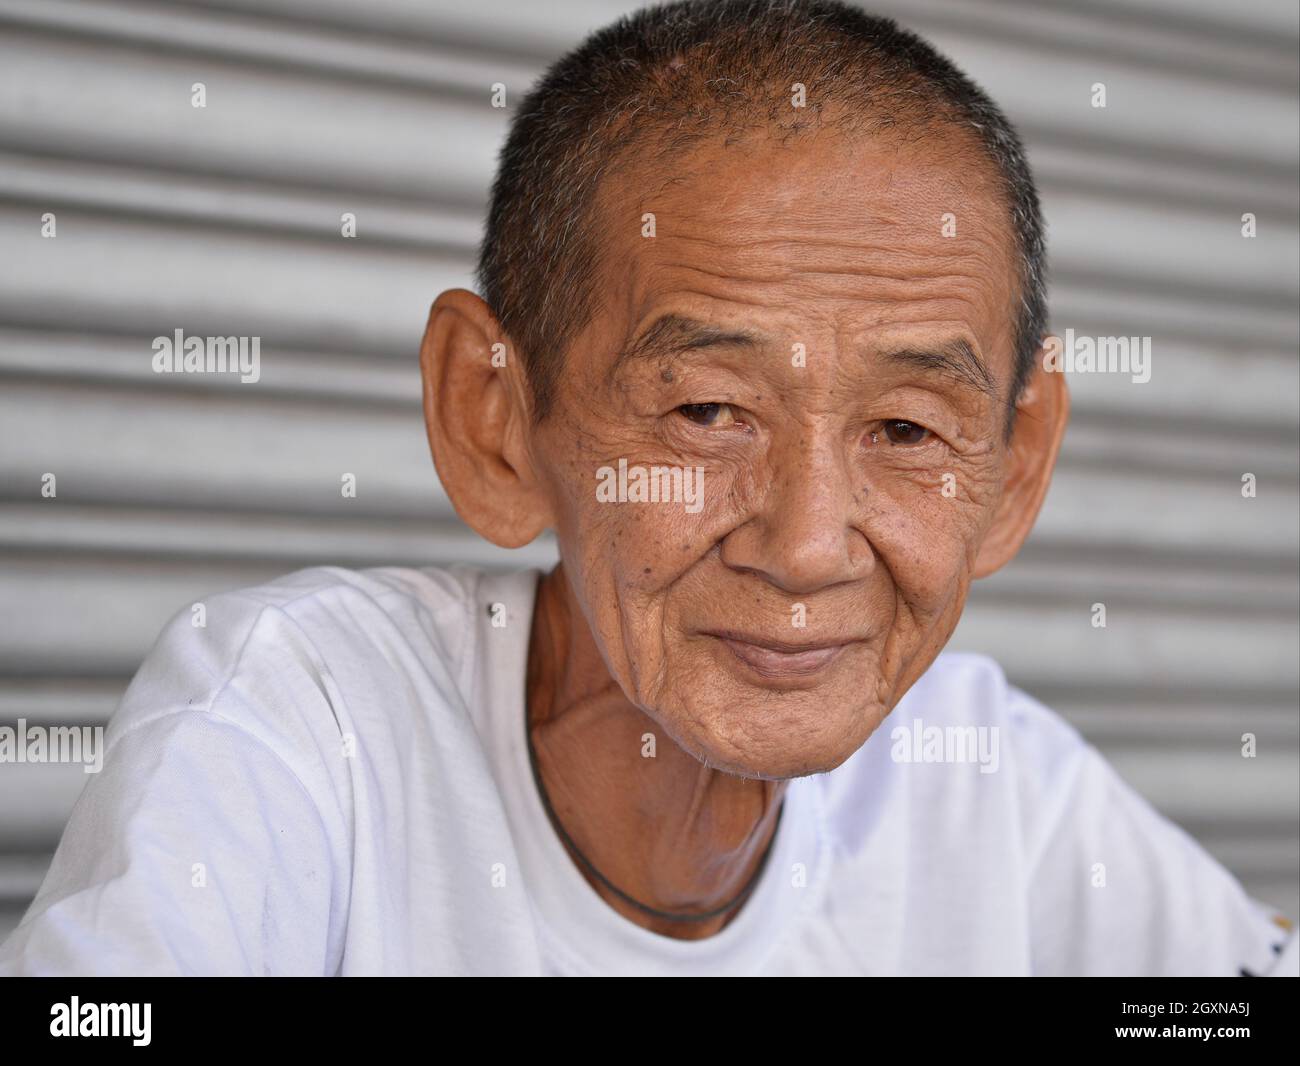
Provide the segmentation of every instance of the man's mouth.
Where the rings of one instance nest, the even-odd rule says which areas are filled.
[[[766,637],[729,631],[719,631],[705,634],[717,639],[742,663],[761,676],[776,679],[810,675],[826,668],[857,640],[796,643],[777,640]]]

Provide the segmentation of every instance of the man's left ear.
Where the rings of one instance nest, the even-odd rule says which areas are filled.
[[[1008,472],[996,513],[977,554],[973,576],[979,579],[994,573],[1013,558],[1030,532],[1047,492],[1069,416],[1069,398],[1065,372],[1044,368],[1044,348],[1040,347],[1034,358],[1034,367],[1016,408],[1012,437],[1008,446]]]

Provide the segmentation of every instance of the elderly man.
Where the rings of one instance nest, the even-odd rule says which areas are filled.
[[[597,34],[551,69],[517,114],[497,174],[480,265],[481,294],[449,290],[433,303],[421,352],[428,437],[441,481],[464,522],[496,545],[518,548],[553,528],[562,560],[552,572],[314,569],[209,601],[206,628],[174,620],[139,672],[111,726],[105,767],[78,803],[39,898],[0,956],[7,972],[409,974],[1260,974],[1295,968],[1295,939],[1186,835],[1153,812],[1071,728],[976,655],[941,655],[974,580],[1002,567],[1025,541],[1048,485],[1069,409],[1063,376],[1044,368],[1044,247],[1037,199],[1018,137],[996,107],[948,61],[894,24],[829,1],[683,3],[640,13]]]

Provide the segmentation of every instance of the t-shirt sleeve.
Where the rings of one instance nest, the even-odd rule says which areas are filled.
[[[318,807],[293,770],[269,745],[222,711],[238,713],[244,698],[231,683],[213,683],[206,699],[172,709],[167,693],[191,691],[208,676],[231,678],[221,658],[174,625],[154,649],[110,727],[102,769],[90,778],[73,810],[40,891],[19,926],[0,948],[0,975],[243,975],[328,973],[331,908],[330,848]]]
[[[1298,975],[1295,930],[1275,909],[1251,898],[1233,876],[1185,831],[1159,813],[1065,722],[1013,688],[1015,729],[1024,745],[1019,758],[1031,762],[1023,801],[1027,814],[1026,855],[1034,971],[1039,975],[1132,976],[1237,976]]]

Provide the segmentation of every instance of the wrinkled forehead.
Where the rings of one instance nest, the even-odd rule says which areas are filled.
[[[1010,216],[993,168],[970,140],[943,130],[911,139],[844,136],[826,128],[784,140],[759,135],[728,143],[723,138],[702,142],[673,160],[666,174],[663,154],[625,164],[602,183],[594,209],[602,252],[602,310],[611,320],[605,326],[632,336],[646,318],[677,298],[716,306],[717,313],[791,313],[853,322],[863,327],[931,318],[964,318],[991,348],[1008,346],[1018,289],[1017,257]]]

